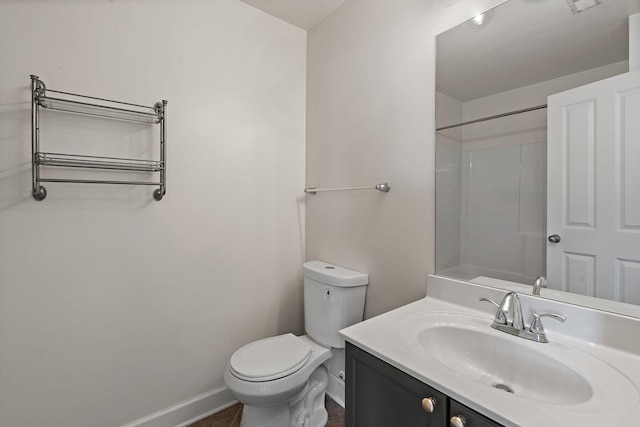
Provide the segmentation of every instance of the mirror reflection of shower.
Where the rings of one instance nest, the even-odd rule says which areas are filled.
[[[569,91],[582,101],[569,102],[567,111],[581,111],[583,98],[576,94],[594,90],[609,103],[615,93],[634,93],[634,82],[626,83],[625,76],[640,69],[640,0],[549,1],[509,0],[488,11],[492,14],[490,21],[471,19],[436,36],[436,274],[475,282],[496,284],[495,278],[532,285],[539,275],[547,276],[549,289],[640,304],[636,274],[640,260],[635,242],[637,221],[627,230],[620,227],[621,209],[630,210],[638,194],[614,186],[636,181],[633,167],[613,166],[614,157],[619,165],[635,165],[630,151],[604,152],[614,145],[609,124],[626,125],[634,121],[612,118],[605,114],[633,114],[626,94],[624,106],[595,108],[593,116],[566,116],[557,112],[557,100]],[[537,107],[550,103],[550,117],[546,108]],[[588,220],[574,220],[579,213]],[[624,241],[624,249],[612,244]],[[590,134],[576,134],[581,128]],[[625,202],[615,201],[624,194]],[[591,226],[599,233],[589,233]],[[582,238],[590,235],[588,244]],[[618,130],[618,136],[628,131]]]
[[[489,97],[463,103],[442,94],[437,94],[437,123],[456,124],[441,127],[436,134],[436,266],[437,274],[468,280],[483,276],[524,283],[533,283],[536,277],[545,273],[546,241],[546,110],[544,105],[487,116],[481,113],[493,110],[494,101]],[[464,125],[463,116],[484,118]]]

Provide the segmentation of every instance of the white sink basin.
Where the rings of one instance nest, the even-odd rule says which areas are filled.
[[[405,341],[421,353],[426,362],[449,378],[486,388],[485,393],[494,394],[499,399],[527,399],[555,405],[575,405],[590,401],[597,400],[601,408],[619,408],[621,396],[629,405],[638,402],[638,391],[626,376],[603,361],[554,337],[546,344],[529,341],[490,328],[491,320],[477,317],[452,313],[426,313],[408,317],[401,322]]]
[[[535,427],[568,426],[595,427],[619,425],[640,425],[636,420],[640,419],[640,320],[588,308],[521,295],[525,323],[531,322],[531,313],[560,313],[568,319],[563,323],[545,322],[549,344],[530,341],[491,328],[493,310],[477,301],[484,296],[499,300],[502,294],[485,286],[432,276],[429,281],[425,298],[354,325],[339,332],[346,340],[459,402],[508,427]]]
[[[485,333],[472,329],[455,326],[432,326],[420,332],[418,339],[421,345],[434,359],[462,375],[479,382],[506,392],[536,400],[559,404],[574,404],[589,400],[593,395],[592,389],[586,379],[565,364],[545,355],[541,352],[512,340],[505,334],[504,338],[495,334]],[[535,343],[541,346],[546,344]]]

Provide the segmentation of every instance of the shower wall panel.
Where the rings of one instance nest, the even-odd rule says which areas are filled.
[[[462,156],[462,183],[461,264],[482,267],[491,270],[494,277],[527,282],[544,272],[544,237],[546,208],[545,181],[546,143],[518,145],[482,150],[465,151]]]
[[[436,208],[436,271],[440,271],[454,267],[460,264],[460,229],[462,209],[461,205],[462,173],[461,169],[462,163],[462,153],[460,149],[444,147],[436,145],[436,195],[437,199]]]

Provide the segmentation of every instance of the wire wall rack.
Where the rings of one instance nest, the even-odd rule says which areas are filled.
[[[32,103],[31,115],[32,121],[32,194],[36,201],[45,200],[48,191],[40,184],[45,182],[68,183],[141,185],[159,186],[153,193],[154,200],[161,200],[166,193],[166,100],[159,101],[152,106],[141,105],[49,89],[37,75],[31,75]],[[95,156],[66,153],[52,153],[40,151],[40,108],[76,114],[160,126],[160,158],[156,160]],[[41,177],[42,166],[51,167],[92,169],[150,173],[157,173],[157,181],[54,178]]]

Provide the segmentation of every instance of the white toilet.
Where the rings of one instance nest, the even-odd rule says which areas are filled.
[[[344,383],[340,377],[344,366],[344,340],[339,336],[338,331],[362,320],[368,275],[319,261],[310,261],[303,264],[304,282],[305,336],[296,337],[292,334],[285,334],[252,342],[237,350],[230,359],[224,378],[227,387],[234,397],[244,405],[241,427],[321,427],[327,423],[327,412],[323,404],[328,384],[333,393],[344,395]]]

